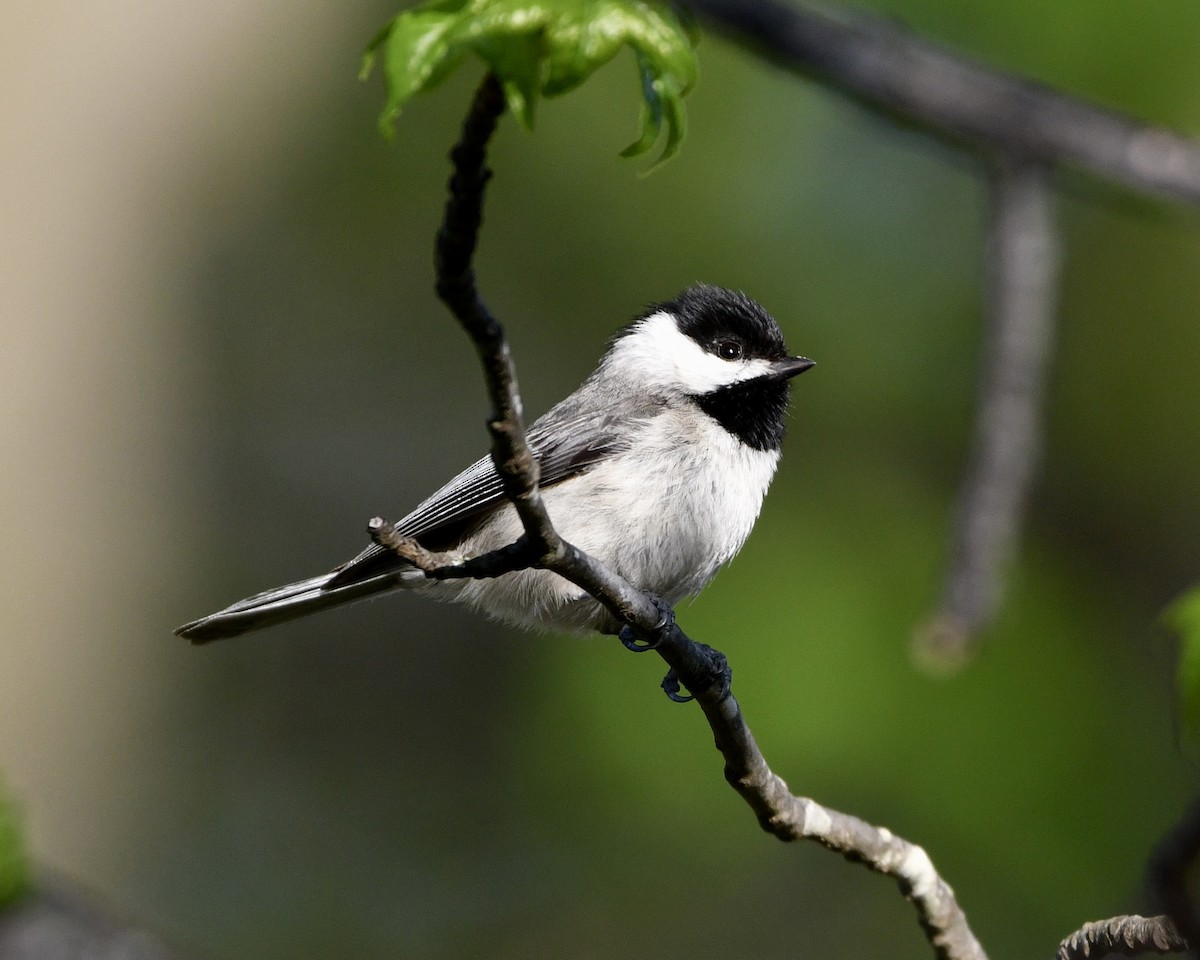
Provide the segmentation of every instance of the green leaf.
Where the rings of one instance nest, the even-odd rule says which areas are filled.
[[[16,899],[28,889],[28,863],[21,838],[20,819],[17,811],[2,789],[4,784],[0,781],[0,907]]]
[[[698,71],[693,30],[668,7],[650,0],[428,0],[394,18],[367,46],[360,75],[366,76],[379,61],[388,97],[379,123],[389,137],[398,113],[409,99],[439,84],[468,53],[480,57],[501,81],[509,108],[526,127],[532,127],[537,98],[560,95],[574,89],[627,45],[633,50],[640,75],[643,99],[641,135],[622,155],[641,155],[652,148],[666,127],[666,145],[654,167],[676,154],[687,130],[683,98],[696,84]]]
[[[403,105],[417,93],[434,87],[447,76],[455,64],[454,50],[445,37],[456,24],[456,15],[437,9],[407,11],[394,19],[373,41],[366,51],[360,75],[365,76],[370,72],[377,55],[381,57],[383,73],[386,79],[387,100],[379,121],[381,131],[388,139],[393,135],[394,123]]]
[[[1178,635],[1180,642],[1179,666],[1176,681],[1182,732],[1186,740],[1193,744],[1200,743],[1200,588],[1194,588],[1171,604],[1163,615],[1163,622]]]
[[[525,128],[532,129],[536,104],[539,92],[538,53],[541,41],[539,36],[531,34],[515,36],[507,43],[488,39],[481,40],[476,49],[500,80],[509,108]]]
[[[662,153],[646,172],[651,172],[676,155],[686,133],[686,112],[682,99],[685,92],[672,89],[669,85],[669,78],[655,73],[645,59],[639,56],[639,66],[643,76],[644,95],[641,138],[622,151],[622,155],[629,157],[639,155],[650,149],[657,140],[665,119],[667,130],[667,141]]]

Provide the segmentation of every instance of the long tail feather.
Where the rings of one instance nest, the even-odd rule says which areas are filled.
[[[401,580],[395,570],[387,574],[329,588],[337,573],[327,574],[269,590],[238,602],[222,610],[179,627],[174,633],[197,644],[237,635],[308,615],[319,610],[339,605],[400,586]]]

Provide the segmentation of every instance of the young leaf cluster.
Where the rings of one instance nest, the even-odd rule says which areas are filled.
[[[393,18],[366,48],[362,70],[364,78],[378,61],[388,94],[379,123],[386,137],[391,135],[394,121],[408,99],[441,83],[469,53],[480,57],[500,81],[509,108],[527,128],[532,126],[537,98],[555,96],[574,89],[627,45],[632,51],[639,71],[643,101],[640,137],[622,153],[630,157],[650,151],[665,128],[666,140],[658,164],[676,155],[687,128],[683,98],[697,82],[695,39],[679,16],[669,7],[645,0],[427,0]]]

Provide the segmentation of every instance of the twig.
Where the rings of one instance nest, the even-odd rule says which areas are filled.
[[[1200,203],[1200,142],[971,60],[918,37],[895,22],[862,14],[834,16],[788,0],[687,0],[690,7],[719,30],[755,48],[785,68],[814,78],[892,119],[955,142],[991,148],[1051,164],[1067,164],[1134,189],[1195,204]]]
[[[493,438],[492,456],[507,493],[528,532],[535,537],[547,527],[538,489],[538,465],[526,445],[515,369],[502,327],[490,312],[476,290],[472,260],[482,219],[482,203],[490,171],[486,166],[486,147],[506,106],[502,89],[496,77],[489,72],[475,94],[460,139],[451,154],[453,167],[443,225],[437,233],[435,251],[436,287],[439,295],[472,339],[485,369],[485,379],[493,409],[488,425]]]
[[[1007,158],[997,161],[992,181],[990,238],[985,252],[987,280],[987,320],[972,454],[963,478],[945,585],[939,610],[916,635],[918,653],[923,660],[945,668],[963,662],[997,609],[1003,590],[1003,575],[1017,537],[1032,477],[1040,453],[1041,409],[1054,326],[1054,307],[1060,260],[1053,211],[1054,202],[1049,171],[1040,164]]]
[[[1088,923],[1062,941],[1056,953],[1056,960],[1082,960],[1116,954],[1130,956],[1153,951],[1162,954],[1187,951],[1187,942],[1176,930],[1169,917],[1163,916],[1145,917],[1133,915],[1115,917],[1102,921]]]
[[[863,863],[871,870],[895,879],[903,895],[916,907],[919,922],[937,957],[943,960],[986,960],[986,953],[973,934],[950,886],[940,877],[925,851],[885,829],[823,806],[810,799],[793,795],[785,782],[769,768],[733,694],[710,682],[706,688],[689,685],[713,730],[716,746],[725,759],[725,778],[755,812],[763,829],[784,841],[810,839],[850,860]],[[659,651],[676,672],[684,668],[675,661],[672,647]]]
[[[477,92],[463,127],[461,139],[450,154],[454,169],[449,184],[450,195],[443,224],[438,233],[435,256],[438,293],[471,338],[480,357],[493,410],[487,425],[492,437],[491,456],[508,497],[516,509],[535,560],[527,565],[549,569],[583,588],[619,618],[647,636],[666,625],[658,605],[560,537],[551,523],[538,487],[538,465],[526,440],[516,373],[502,325],[493,317],[477,291],[471,262],[482,218],[483,195],[491,173],[486,166],[486,146],[505,104],[499,81],[489,72]]]
[[[1188,888],[1189,871],[1200,857],[1200,799],[1195,799],[1179,820],[1160,841],[1151,857],[1148,869],[1150,882],[1178,932],[1192,945],[1200,945],[1200,920],[1197,916]]]
[[[445,220],[437,240],[438,291],[474,342],[480,355],[494,410],[488,424],[492,437],[492,459],[523,524],[525,535],[512,545],[479,558],[439,567],[440,556],[414,547],[386,521],[376,517],[369,528],[375,541],[394,548],[434,577],[489,576],[525,565],[551,570],[583,588],[647,642],[671,668],[664,686],[670,691],[682,683],[701,705],[725,761],[725,776],[756,813],[763,828],[783,840],[812,839],[897,880],[905,896],[917,907],[918,917],[938,957],[947,960],[985,960],[985,954],[971,932],[950,888],[941,880],[923,850],[861,820],[823,808],[811,800],[794,797],[766,763],[730,689],[730,673],[723,654],[689,639],[676,624],[672,611],[660,600],[637,589],[562,539],[553,528],[538,490],[537,462],[526,441],[516,375],[501,325],[491,315],[476,290],[471,264],[481,217],[483,192],[490,175],[486,167],[486,145],[504,105],[498,83],[489,75],[476,93],[460,142],[451,155],[455,166]],[[467,572],[472,562],[484,565],[476,572]]]
[[[375,517],[368,521],[367,530],[373,541],[407,561],[433,579],[482,579],[496,577],[537,565],[540,555],[528,537],[523,536],[513,543],[499,549],[467,559],[448,553],[430,551],[413,538],[399,534],[392,522],[380,517]]]

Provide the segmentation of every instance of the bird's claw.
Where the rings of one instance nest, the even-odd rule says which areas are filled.
[[[723,700],[730,694],[732,682],[732,671],[724,654],[705,644],[693,643],[693,650],[702,659],[699,664],[694,663],[688,671],[693,683],[689,688],[706,691],[706,696],[715,693],[716,699]],[[695,699],[695,695],[685,695],[680,692],[683,685],[676,671],[673,667],[661,681],[661,686],[668,698],[677,703],[686,703]],[[697,672],[691,673],[692,668]]]
[[[676,703],[688,703],[696,698],[691,695],[685,695],[680,693],[682,686],[674,669],[670,669],[660,684],[666,695],[669,699]]]
[[[721,697],[728,695],[731,683],[731,671],[723,654],[704,644],[698,644],[681,635],[680,639],[692,653],[692,659],[686,671],[690,677],[693,671],[698,669],[694,679],[704,681],[701,686],[693,688],[708,690],[710,685],[715,685]],[[618,633],[619,639],[628,650],[639,653],[655,650],[677,630],[674,611],[666,601],[659,597],[652,597],[653,601],[660,615],[656,627],[647,633],[640,633],[627,624]],[[671,668],[660,684],[667,697],[675,703],[688,703],[695,699],[695,695],[683,694],[684,685],[675,669]]]
[[[660,615],[658,624],[650,637],[641,636],[632,626],[624,625],[619,632],[618,636],[623,645],[632,652],[641,653],[656,649],[659,644],[675,627],[675,616],[673,608],[663,598],[655,596],[652,600]]]
[[[641,639],[631,626],[625,625],[619,632],[618,637],[625,648],[631,652],[640,653],[651,651],[657,646],[656,642],[648,641]]]

